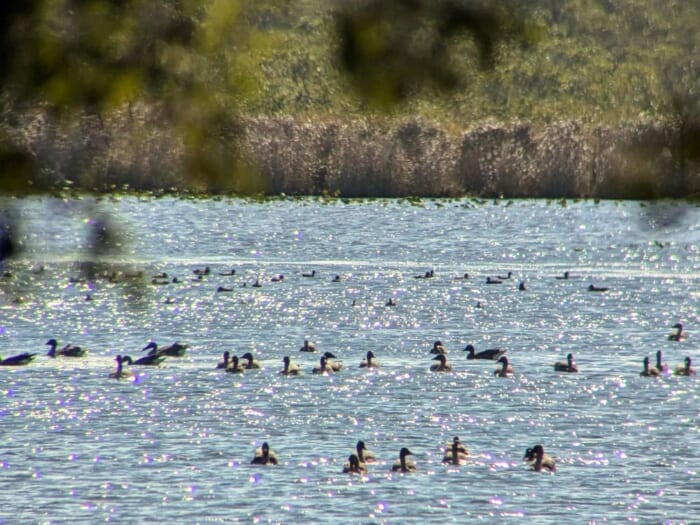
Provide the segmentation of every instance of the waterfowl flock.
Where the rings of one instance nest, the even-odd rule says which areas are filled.
[[[129,367],[136,366],[160,366],[169,358],[180,358],[186,356],[190,345],[177,342],[161,347],[154,341],[150,341],[141,349],[148,354],[135,359],[123,353],[115,357],[116,367],[107,377],[116,380],[135,380],[138,376]],[[492,372],[496,377],[505,378],[510,377],[515,373],[510,357],[505,348],[489,348],[477,351],[473,344],[468,344],[464,349],[466,361],[476,360],[496,362],[499,366]],[[227,349],[220,360],[212,365],[216,368],[232,374],[244,375],[264,368],[250,351],[237,355]],[[360,440],[343,465],[343,473],[362,475],[368,473],[368,465],[377,459],[366,447],[364,441]],[[554,459],[546,455],[541,443],[527,449],[523,459],[533,471],[555,473],[556,467]],[[436,340],[428,352],[433,357],[425,365],[430,371],[448,373],[454,370],[455,366],[448,358],[448,347],[440,340]],[[462,465],[469,460],[469,452],[457,436],[452,441],[444,445],[442,462],[447,465]],[[49,349],[47,356],[54,358],[84,358],[88,352],[85,348],[70,343],[61,347],[54,337],[45,342]],[[308,370],[313,374],[334,374],[343,371],[343,363],[332,352],[326,351],[317,359],[317,363]],[[397,457],[391,462],[391,471],[401,473],[417,472],[418,467],[409,448],[401,447]],[[643,368],[639,376],[656,377],[669,373],[669,368],[663,362],[661,349],[656,354],[656,366],[652,366],[648,355],[643,358]],[[276,454],[265,441],[254,453],[251,464],[268,465],[277,465],[279,461]],[[0,366],[28,366],[35,360],[37,353],[20,353],[0,360]],[[286,354],[282,360],[282,368],[277,372],[284,376],[296,376],[303,375],[302,367]],[[569,353],[564,361],[557,361],[549,365],[557,372],[574,373],[580,372],[573,355]],[[379,364],[374,351],[369,350],[356,367],[374,370]],[[674,374],[680,376],[694,375],[691,357],[686,357],[683,363],[674,369]],[[682,323],[673,324],[674,333],[668,335],[668,340],[679,341],[685,337]],[[305,353],[318,353],[318,345],[306,338],[298,351]],[[487,284],[501,284],[514,279],[511,271],[505,276],[487,277]],[[199,281],[212,273],[209,266],[194,272]],[[423,279],[434,278],[434,269],[414,277]],[[173,282],[164,271],[153,278]],[[225,272],[218,272],[219,276],[236,276],[236,269]],[[609,289],[590,285],[587,290],[601,292]],[[318,273],[314,270],[301,275],[305,277],[316,277]],[[555,278],[568,281],[571,277],[566,271],[564,275]],[[466,273],[454,279],[468,279],[470,275]],[[281,274],[270,281],[282,282]],[[520,289],[524,290],[524,281],[520,281]],[[392,297],[387,304],[396,305]],[[256,279],[253,286],[260,285],[260,280]],[[332,280],[337,282],[341,278],[336,275]],[[226,291],[234,290],[227,286]]]

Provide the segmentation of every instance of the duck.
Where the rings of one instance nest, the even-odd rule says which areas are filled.
[[[229,351],[225,351],[223,352],[222,361],[217,362],[216,368],[219,369],[227,369],[230,363],[230,353]]]
[[[390,307],[396,306],[396,301],[391,297],[386,301],[385,306]]]
[[[518,287],[519,291],[526,291],[527,289],[525,281],[520,281]]]
[[[681,341],[683,338],[683,324],[681,323],[676,323],[672,328],[676,329],[676,333],[668,335],[668,340],[673,341]]]
[[[326,363],[332,368],[334,372],[339,372],[342,368],[342,363],[334,360],[338,358],[333,354],[332,353],[327,351],[323,355],[326,359]]]
[[[512,278],[513,274],[511,271],[509,271],[506,276],[496,276],[497,279],[504,280],[508,280]]]
[[[311,371],[315,374],[333,373],[334,371],[332,365],[328,364],[327,360],[325,356],[321,356],[319,366],[314,367]]]
[[[233,355],[230,362],[228,367],[224,370],[229,373],[242,373],[245,371],[245,367],[239,361],[239,356]]]
[[[556,471],[556,465],[553,458],[544,454],[544,449],[542,445],[539,444],[527,449],[523,460],[530,463],[532,470],[539,472],[544,470],[552,473]]]
[[[207,266],[203,269],[197,269],[193,270],[193,274],[198,276],[202,276],[209,275],[211,271],[209,266]]]
[[[119,380],[120,379],[130,379],[134,377],[133,371],[122,368],[125,360],[121,355],[117,355],[115,359],[117,366],[116,370],[109,375],[110,378]]]
[[[365,359],[364,358],[360,363],[359,367],[364,368],[376,368],[379,366],[374,354],[371,350],[367,352]]]
[[[300,368],[296,363],[292,363],[288,355],[283,358],[284,368],[278,373],[284,375],[300,375]]]
[[[359,440],[356,445],[356,449],[357,455],[361,463],[370,463],[376,461],[375,455],[366,448],[366,444],[363,440]]]
[[[413,278],[420,279],[425,279],[434,277],[434,270],[432,269],[427,271],[423,274],[413,276],[415,277]]]
[[[28,365],[34,358],[38,354],[34,353],[25,352],[23,353],[8,357],[4,359],[0,356],[0,366],[21,366]]]
[[[236,273],[236,269],[234,268],[233,267],[230,271],[226,272],[221,272],[217,275],[224,276],[234,276]]]
[[[502,364],[501,368],[495,370],[494,375],[501,377],[507,377],[513,373],[513,369],[508,360],[507,356],[501,356],[497,361]]]
[[[274,276],[269,280],[272,282],[281,282],[284,280],[284,276],[283,274],[279,274],[275,276]]]
[[[486,278],[486,284],[502,284],[503,281],[499,279],[493,278],[489,276],[489,277]]]
[[[61,349],[57,349],[57,340],[53,338],[47,341],[45,344],[50,346],[50,350],[48,351],[47,355],[51,357],[57,357],[61,356],[66,357],[83,357],[87,354],[87,350],[79,346],[68,344]]]
[[[663,363],[662,356],[662,352],[663,351],[659,350],[656,353],[656,368],[660,373],[665,374],[663,373],[668,373],[668,367],[667,365]]]
[[[496,348],[488,349],[476,352],[475,348],[472,344],[468,344],[463,350],[468,352],[467,359],[470,360],[475,359],[492,360],[496,360],[506,353],[505,349]]]
[[[243,364],[244,368],[249,369],[260,369],[261,367],[260,363],[256,360],[254,358],[251,352],[246,352],[239,358],[246,360],[246,363]]]
[[[331,282],[341,282],[341,278],[340,275],[336,274],[332,279]]]
[[[469,278],[469,273],[466,273],[466,272],[461,276],[457,276],[452,279],[456,280],[468,280]]]
[[[562,274],[564,275],[556,276],[555,275],[555,279],[562,280],[568,280],[570,276],[570,272],[568,271],[566,271]]]
[[[314,352],[317,350],[316,345],[308,340],[304,340],[304,344],[303,345],[299,350],[299,351],[306,352]]]
[[[252,285],[252,287],[257,288],[258,288],[262,287],[262,284],[261,284],[259,279],[256,278],[256,279]]]
[[[158,348],[156,341],[150,341],[141,351],[150,350],[149,354],[153,354],[169,356],[174,357],[181,357],[185,355],[186,351],[189,347],[187,344],[180,344],[178,341],[166,347]]]
[[[650,361],[648,356],[645,356],[643,363],[643,369],[640,373],[640,376],[645,377],[655,377],[660,375],[659,371],[655,367],[650,367]]]
[[[692,362],[690,357],[686,357],[683,364],[678,366],[675,370],[675,375],[686,376],[695,375],[695,370],[691,366]]]
[[[315,277],[316,273],[316,270],[312,270],[311,272],[303,272],[301,275],[304,277]]]
[[[459,465],[462,461],[466,461],[468,457],[468,450],[462,445],[459,437],[455,436],[452,442],[447,444],[445,448],[445,452],[442,461],[443,464],[448,464]]]
[[[440,362],[435,364],[431,365],[430,370],[436,372],[448,372],[452,371],[452,366],[447,360],[446,356],[443,354],[438,354],[432,359]]]
[[[160,272],[162,273],[155,274],[150,277],[153,279],[168,279],[169,277],[167,273],[165,272]]]
[[[122,360],[130,365],[147,366],[159,366],[166,358],[166,356],[157,354],[149,354],[134,361],[130,356],[126,355],[122,357]]]
[[[607,287],[599,287],[592,284],[590,284],[588,288],[588,291],[593,292],[606,292],[610,289]]]
[[[216,290],[217,293],[233,292],[233,288],[221,286],[218,286]]]
[[[447,354],[447,350],[440,340],[438,340],[434,342],[433,346],[429,352],[431,354]]]
[[[356,454],[351,454],[348,458],[343,467],[343,473],[358,474],[363,474],[367,472],[367,469],[364,463],[360,461],[360,460]]]
[[[555,371],[564,372],[568,372],[573,373],[578,372],[578,368],[574,362],[572,353],[568,353],[566,361],[560,361],[556,362],[553,366]]]
[[[404,447],[400,449],[399,458],[395,460],[392,466],[392,471],[405,473],[414,472],[417,470],[415,462],[410,460],[407,460],[406,456],[413,454],[408,448]]]
[[[276,465],[278,464],[278,460],[276,454],[270,448],[267,442],[263,442],[261,446],[255,450],[254,456],[252,460],[251,459],[251,464],[258,464],[267,465],[271,464]]]

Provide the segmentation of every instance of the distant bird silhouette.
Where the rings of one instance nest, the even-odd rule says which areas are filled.
[[[568,280],[570,276],[570,272],[569,271],[565,271],[562,276],[555,276],[555,279],[564,280]]]
[[[303,272],[301,275],[304,277],[315,277],[316,273],[316,270],[312,270],[311,272]]]
[[[392,466],[392,471],[405,473],[414,472],[417,470],[415,462],[407,459],[408,454],[409,456],[414,454],[407,448],[404,447],[400,449],[399,458],[395,460]]]
[[[486,278],[486,284],[502,284],[503,281],[499,279],[493,278],[489,276],[489,277]]]
[[[438,363],[431,365],[430,370],[436,372],[448,372],[452,371],[452,366],[447,360],[446,356],[443,354],[438,354],[432,359],[438,361]]]
[[[348,458],[343,467],[343,473],[359,474],[363,474],[367,472],[367,469],[364,463],[361,462],[356,454],[351,454]]]
[[[468,344],[463,351],[468,351],[467,359],[470,360],[474,359],[491,360],[496,360],[506,353],[506,350],[497,348],[483,350],[478,352],[476,352],[475,348],[472,344]]]
[[[679,365],[675,370],[675,375],[686,376],[695,375],[695,370],[691,366],[692,362],[690,357],[686,357],[683,365]]]
[[[659,371],[655,368],[650,366],[650,361],[647,355],[643,360],[643,369],[640,373],[640,376],[645,377],[656,377],[660,375]]]
[[[8,357],[4,359],[0,356],[0,366],[23,366],[27,365],[34,359],[37,354],[25,352],[23,353]]]
[[[61,349],[57,349],[57,343],[56,339],[52,338],[45,343],[50,346],[50,348],[47,354],[50,357],[57,357],[61,356],[66,357],[84,357],[88,351],[79,346],[68,344]]]
[[[551,457],[544,454],[543,446],[539,444],[531,448],[528,448],[523,459],[530,463],[532,470],[539,472],[544,470],[552,473],[556,472],[556,468],[555,461]]]
[[[376,368],[379,366],[374,354],[371,350],[366,353],[366,358],[361,361],[359,367],[364,368]]]
[[[255,452],[251,464],[259,464],[266,465],[270,464],[277,465],[278,461],[276,454],[270,448],[267,442],[263,442],[261,446]]]
[[[568,353],[566,361],[561,361],[557,362],[553,365],[555,371],[575,373],[578,372],[578,368],[574,362],[572,353]]]
[[[174,357],[183,357],[189,347],[187,344],[183,344],[176,342],[168,346],[159,348],[155,341],[150,341],[141,351],[150,350],[148,355],[154,355],[152,354]]]
[[[316,345],[308,340],[304,340],[304,344],[303,345],[299,350],[299,351],[306,352],[315,352],[316,350]]]
[[[668,367],[667,365],[663,363],[662,355],[662,351],[658,350],[656,353],[656,368],[660,373],[665,374],[663,373],[668,373]]]
[[[508,360],[506,356],[501,356],[497,361],[502,364],[501,368],[494,371],[494,375],[501,377],[507,377],[513,373],[513,369]]]
[[[441,463],[448,464],[459,465],[462,461],[466,461],[468,457],[468,450],[462,445],[458,436],[455,436],[452,442],[447,444],[443,458]]]
[[[300,374],[300,368],[296,363],[292,363],[288,355],[283,358],[284,367],[279,373],[282,375],[295,375],[295,376]]]
[[[588,288],[588,291],[593,292],[606,292],[610,289],[607,287],[599,287],[592,284],[590,284]]]
[[[683,338],[683,324],[681,323],[676,323],[672,328],[676,329],[676,333],[668,335],[668,340],[675,341],[681,341]]]

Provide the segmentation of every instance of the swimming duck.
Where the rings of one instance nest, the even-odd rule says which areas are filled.
[[[340,282],[341,280],[341,279],[340,275],[337,274],[333,277],[332,282]]]
[[[126,355],[122,357],[122,361],[130,365],[149,366],[158,366],[167,358],[163,355],[153,354],[149,354],[138,359],[134,361],[130,356]]]
[[[314,374],[318,374],[333,373],[334,371],[331,365],[327,363],[326,357],[321,355],[319,366],[314,367],[312,371]]]
[[[677,330],[677,332],[668,336],[668,340],[675,341],[681,341],[683,338],[683,327],[682,323],[677,323],[671,327]]]
[[[218,286],[216,290],[217,293],[232,292],[233,290],[233,288],[221,286]]]
[[[168,275],[166,272],[162,272],[151,276],[152,279],[168,279]]]
[[[374,462],[376,459],[374,454],[367,449],[364,441],[359,440],[356,445],[356,449],[357,455],[361,463],[365,463]]]
[[[237,355],[233,355],[230,362],[228,367],[224,370],[229,373],[242,373],[246,370],[242,363],[239,363],[239,359]]]
[[[446,356],[443,354],[438,354],[432,359],[440,362],[435,364],[431,365],[430,370],[436,372],[448,372],[452,371],[452,366],[447,360]]]
[[[281,282],[284,280],[284,276],[282,274],[278,274],[280,275],[274,276],[269,280],[272,282]]]
[[[520,290],[518,291],[526,291],[527,289],[525,281],[520,281],[518,289]]]
[[[299,366],[295,363],[291,363],[289,356],[285,356],[283,359],[284,367],[279,373],[283,375],[300,375],[300,370]]]
[[[463,351],[468,351],[467,360],[477,359],[492,360],[496,360],[506,353],[506,350],[497,348],[483,350],[479,352],[475,352],[475,348],[472,344],[468,344]]]
[[[590,284],[588,288],[588,291],[593,292],[605,292],[609,290],[609,288],[607,287],[599,287],[592,284]]]
[[[113,379],[129,379],[134,377],[133,371],[123,369],[123,364],[125,361],[121,355],[117,355],[115,359],[117,363],[117,367],[114,372],[110,373],[109,377]]]
[[[491,277],[487,277],[486,280],[486,284],[502,284],[503,281],[499,279],[496,279]]]
[[[668,366],[662,362],[662,352],[663,351],[659,350],[656,353],[656,369],[661,373],[668,373]]]
[[[386,300],[385,306],[390,307],[396,306],[397,303],[396,303],[394,299],[390,297],[387,301]]]
[[[513,369],[508,360],[506,356],[501,356],[497,361],[502,364],[501,368],[495,370],[493,374],[502,377],[507,377],[513,373]]]
[[[640,373],[640,376],[645,377],[654,377],[659,376],[659,371],[655,368],[650,366],[650,361],[648,356],[646,356],[643,361],[643,369]]]
[[[312,270],[311,272],[303,272],[301,275],[304,277],[315,277],[316,273],[316,270]]]
[[[688,376],[696,374],[695,370],[691,366],[691,357],[686,357],[683,365],[679,365],[675,370],[675,375]]]
[[[467,273],[465,273],[461,276],[454,277],[454,280],[465,280],[469,279],[469,274]]]
[[[415,461],[407,460],[406,456],[413,455],[409,449],[404,447],[400,451],[399,458],[395,460],[392,466],[392,471],[406,473],[413,472],[417,471]]]
[[[252,285],[252,287],[258,288],[262,287],[262,285],[259,280],[259,279],[256,278],[256,279]]]
[[[332,353],[327,351],[323,355],[326,359],[326,363],[332,368],[334,372],[339,372],[342,368],[342,363],[334,360],[338,358],[333,354]]]
[[[0,356],[0,366],[22,366],[27,365],[34,359],[37,354],[25,352],[23,353],[8,357],[3,360]]]
[[[224,351],[223,354],[222,361],[219,361],[216,366],[217,369],[227,369],[230,363],[230,352],[228,351]]]
[[[506,280],[512,279],[513,273],[509,271],[506,276],[496,276],[497,279]]]
[[[198,276],[202,276],[209,275],[211,271],[209,266],[207,266],[203,269],[197,269],[193,270],[193,274]]]
[[[379,366],[374,354],[371,350],[366,353],[366,358],[361,361],[359,367],[366,368],[376,368]]]
[[[247,352],[241,355],[241,359],[247,360],[243,363],[244,368],[249,369],[260,369],[261,367],[260,363],[256,360],[254,358],[251,352]]]
[[[440,340],[438,340],[434,342],[433,346],[429,352],[431,354],[447,354],[447,350]]]
[[[356,454],[351,454],[348,458],[343,467],[343,473],[358,474],[363,474],[367,472],[366,466],[360,460]]]
[[[468,450],[462,445],[458,436],[454,436],[452,443],[448,443],[445,448],[445,452],[441,463],[448,464],[459,465],[462,461],[466,461],[468,457]]]
[[[149,355],[153,355],[153,354],[169,356],[174,357],[181,357],[185,355],[186,351],[190,347],[186,344],[180,344],[178,341],[166,347],[157,348],[158,347],[155,341],[150,341],[141,351],[150,350]]]
[[[434,270],[432,269],[427,271],[423,274],[419,275],[415,275],[414,278],[419,279],[425,279],[434,277]]]
[[[567,361],[560,361],[556,362],[553,366],[555,371],[566,372],[578,372],[577,366],[574,362],[572,353],[567,354]]]
[[[61,349],[57,349],[57,343],[56,339],[52,338],[45,343],[50,346],[50,351],[46,354],[51,357],[56,357],[60,356],[67,357],[84,357],[88,351],[76,345],[68,344]]]
[[[316,345],[308,340],[304,340],[304,344],[303,345],[299,350],[299,351],[306,352],[315,352],[316,350]]]
[[[556,471],[556,466],[553,458],[544,454],[543,446],[538,444],[534,447],[527,449],[523,460],[529,462],[531,465],[533,471],[540,472],[544,470],[552,473]]]
[[[266,465],[271,464],[278,465],[278,460],[276,454],[270,449],[267,442],[263,442],[261,446],[255,450],[254,456],[250,464],[259,464]]]
[[[570,272],[569,271],[565,271],[562,276],[555,276],[555,279],[564,280],[568,280],[570,276]]]
[[[219,275],[222,276],[234,276],[236,273],[236,269],[234,268],[233,267],[230,271],[226,272],[220,272]]]

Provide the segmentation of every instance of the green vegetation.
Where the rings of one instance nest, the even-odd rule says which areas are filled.
[[[0,65],[0,191],[14,194],[70,185],[89,190],[207,191],[214,193],[368,196],[453,195],[660,197],[700,193],[700,39],[700,3],[670,0],[461,0],[349,0],[341,3],[322,0],[176,0],[165,2],[146,0],[29,0],[0,7],[0,40],[4,50]]]

